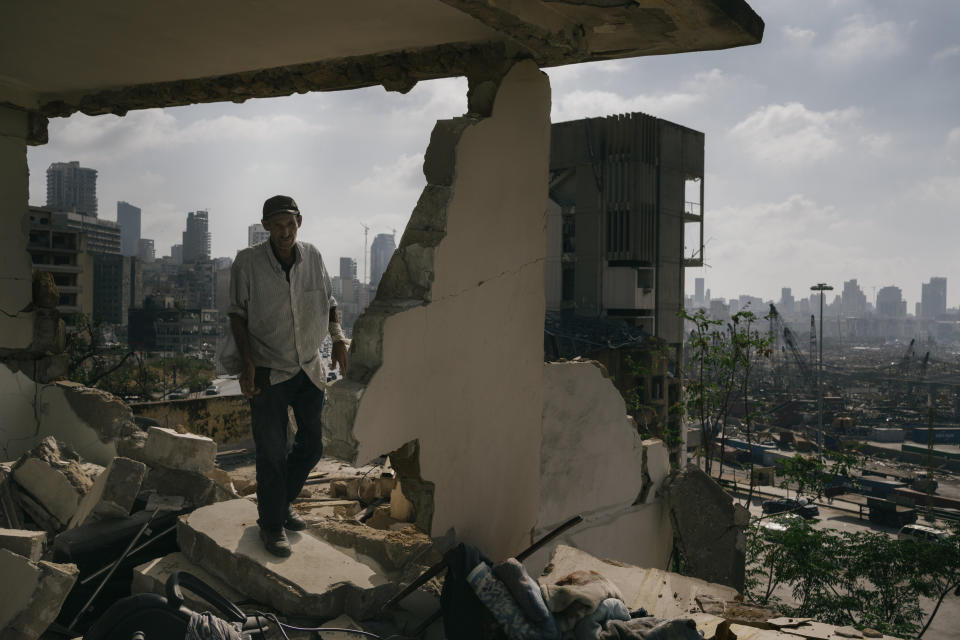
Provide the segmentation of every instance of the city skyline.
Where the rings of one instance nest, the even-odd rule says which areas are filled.
[[[593,63],[547,70],[553,90],[553,122],[638,110],[706,133],[705,224],[705,268],[687,270],[687,281],[707,275],[715,296],[732,297],[745,290],[772,299],[785,281],[797,291],[819,281],[838,283],[855,276],[867,292],[895,283],[911,303],[921,299],[921,286],[932,274],[960,282],[960,266],[953,258],[960,184],[960,43],[950,26],[960,21],[960,5],[942,0],[916,4],[829,0],[789,3],[760,0],[754,5],[767,24],[763,43],[755,47],[684,55]],[[209,210],[214,255],[231,255],[246,244],[246,227],[257,221],[263,200],[279,192],[294,196],[305,215],[300,237],[316,245],[332,261],[345,254],[362,264],[363,222],[376,234],[404,228],[423,186],[422,157],[435,121],[465,112],[465,79],[422,82],[404,96],[377,88],[246,101],[245,105],[211,104],[130,112],[124,117],[79,115],[50,121],[50,144],[29,149],[31,204],[43,203],[43,172],[51,162],[75,159],[100,171],[100,194],[104,203],[125,200],[143,208],[144,236],[154,238],[160,254],[179,240],[173,234],[187,210]],[[947,307],[960,305],[960,289],[948,290]]]

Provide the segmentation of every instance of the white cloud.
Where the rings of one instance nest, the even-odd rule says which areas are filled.
[[[860,137],[860,143],[872,153],[878,155],[882,153],[889,148],[892,138],[889,134],[865,134]]]
[[[558,122],[588,117],[595,117],[623,113],[642,112],[660,117],[687,109],[702,102],[707,97],[705,93],[676,92],[653,95],[640,94],[630,97],[607,91],[593,90],[576,90],[562,95],[554,99],[551,117],[553,122]]]
[[[848,17],[821,52],[825,62],[836,65],[853,65],[869,59],[878,60],[898,55],[906,50],[906,41],[898,24],[892,21],[878,22],[862,14],[858,14]]]
[[[767,105],[757,110],[732,128],[731,137],[744,146],[747,152],[757,161],[774,165],[797,166],[818,162],[834,155],[842,149],[841,138],[842,130],[860,117],[860,111],[852,107],[844,109],[819,112],[808,109],[799,102],[780,105]]]
[[[98,156],[114,156],[157,149],[168,149],[200,143],[275,140],[285,137],[317,135],[325,130],[323,126],[293,115],[279,113],[268,116],[239,117],[232,115],[222,115],[214,118],[200,119],[185,125],[170,112],[160,109],[132,111],[123,117],[108,115],[91,117],[76,115],[53,126],[50,137],[62,148],[68,150],[84,150],[95,149]]]
[[[940,62],[949,58],[960,56],[960,45],[953,45],[955,46],[948,47],[941,50],[932,56],[932,60],[936,62]]]
[[[816,32],[809,29],[789,26],[784,26],[782,29],[783,36],[794,45],[803,46],[809,45],[816,38]]]
[[[947,135],[947,143],[948,147],[956,147],[960,148],[960,127],[956,127],[951,130]]]
[[[392,200],[399,198],[409,199],[422,190],[425,180],[422,170],[424,158],[423,154],[403,154],[392,163],[388,165],[375,165],[370,175],[349,187],[351,191],[376,197],[381,199]]]

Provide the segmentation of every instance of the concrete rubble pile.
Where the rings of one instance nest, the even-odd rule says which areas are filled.
[[[118,453],[105,467],[85,461],[69,444],[49,435],[14,461],[0,463],[0,573],[5,576],[23,576],[22,580],[5,581],[5,594],[0,615],[0,638],[36,638],[55,621],[66,626],[89,624],[112,603],[111,592],[128,594],[131,566],[175,546],[172,526],[177,516],[194,508],[237,497],[228,476],[215,465],[217,444],[212,440],[154,426],[144,433],[130,420],[114,444]],[[145,550],[132,554],[114,572],[100,571],[120,558],[134,536]],[[106,576],[114,579],[88,607],[84,606]],[[99,570],[99,578],[87,579]],[[127,580],[118,587],[117,580]]]

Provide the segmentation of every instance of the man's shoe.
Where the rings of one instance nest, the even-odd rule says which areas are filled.
[[[266,550],[273,555],[280,557],[287,557],[291,555],[291,547],[289,542],[283,529],[275,530],[266,529],[261,527],[259,530],[261,539]]]
[[[302,531],[308,528],[307,522],[294,510],[292,506],[288,506],[288,513],[286,521],[284,523],[284,528],[291,531]]]

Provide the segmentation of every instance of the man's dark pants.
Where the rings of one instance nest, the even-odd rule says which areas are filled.
[[[256,470],[259,523],[262,528],[273,530],[281,529],[287,517],[289,504],[299,495],[309,473],[322,456],[321,413],[324,401],[324,391],[317,388],[302,370],[292,378],[275,385],[270,384],[270,369],[257,367],[255,371],[254,383],[261,392],[250,399],[253,433],[256,450]],[[297,430],[292,448],[288,451],[288,406],[292,407],[297,424]]]

